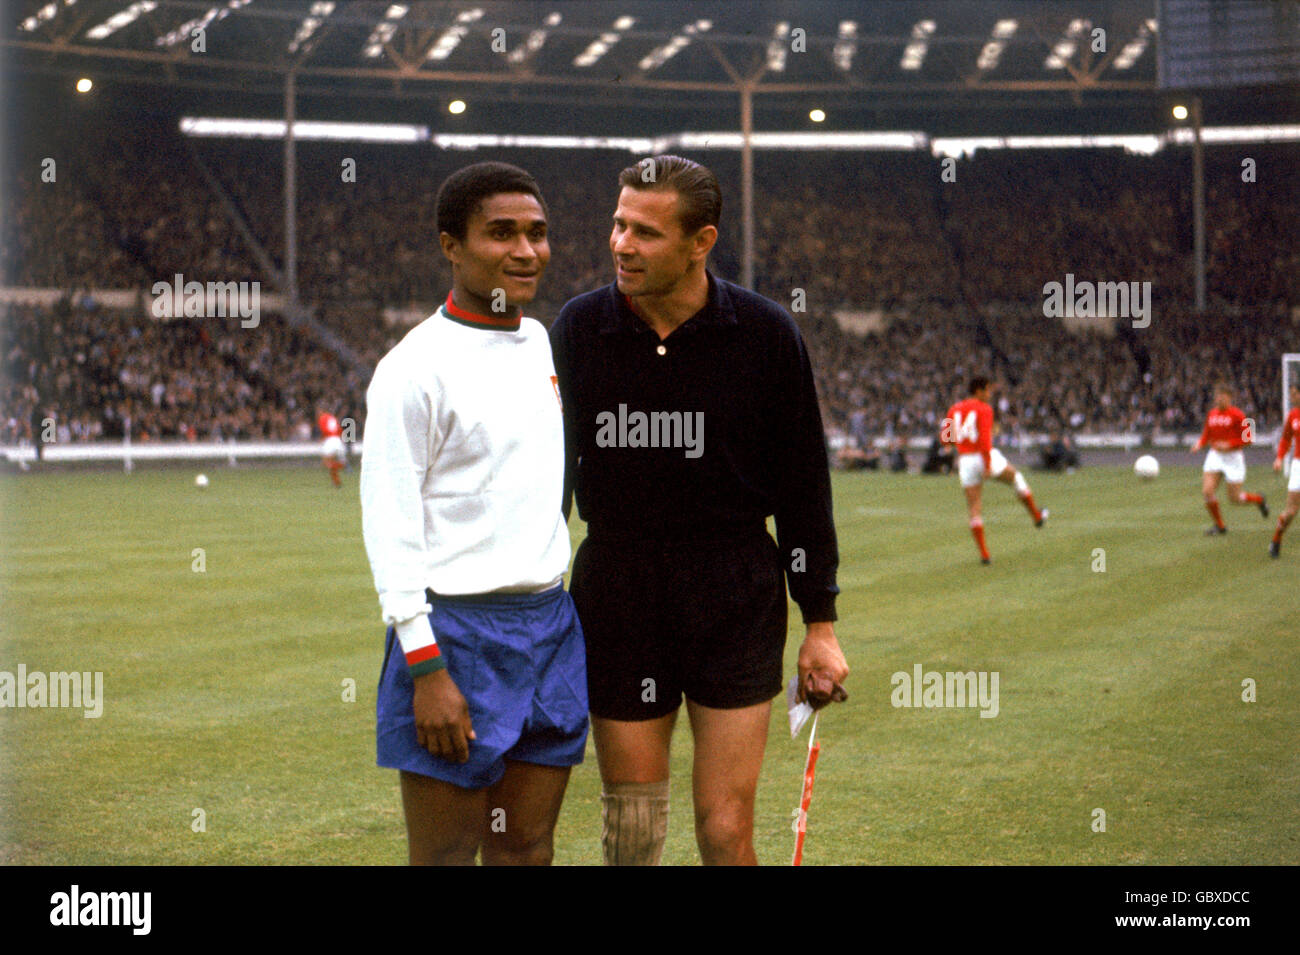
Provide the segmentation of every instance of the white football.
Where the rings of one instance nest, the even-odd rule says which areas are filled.
[[[1146,480],[1151,480],[1157,477],[1159,473],[1159,464],[1156,458],[1151,455],[1143,455],[1136,460],[1134,466],[1134,472],[1140,478]]]
[[[200,474],[196,476],[195,481],[196,486],[200,488],[206,488],[209,482],[207,476],[204,474]]]

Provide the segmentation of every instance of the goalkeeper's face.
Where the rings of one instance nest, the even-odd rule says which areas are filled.
[[[457,240],[447,234],[442,235],[444,252],[455,267],[459,285],[477,299],[496,304],[504,297],[505,304],[512,308],[522,306],[532,301],[537,294],[542,276],[551,258],[545,213],[535,197],[525,193],[503,193],[486,197],[467,220],[465,240]]]
[[[704,261],[712,244],[709,233],[716,236],[716,230],[709,226],[687,236],[682,229],[678,207],[679,194],[673,189],[639,190],[624,186],[619,196],[610,241],[619,291],[630,297],[649,295],[670,295],[680,287],[695,265]]]

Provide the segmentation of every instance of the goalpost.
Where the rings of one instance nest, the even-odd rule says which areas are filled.
[[[1290,409],[1288,400],[1290,385],[1294,382],[1300,382],[1300,353],[1287,353],[1282,356],[1282,372],[1281,376],[1283,420]]]
[[[1293,383],[1300,383],[1300,353],[1287,353],[1282,356],[1281,378],[1282,396],[1281,406],[1283,423],[1290,410],[1289,401],[1289,389]],[[1289,469],[1292,465],[1293,456],[1288,454],[1283,468]],[[1289,475],[1289,470],[1285,472]]]

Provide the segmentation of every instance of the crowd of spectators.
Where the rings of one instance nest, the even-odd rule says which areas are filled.
[[[808,343],[829,432],[858,445],[934,433],[945,410],[976,372],[1001,381],[1000,422],[1006,433],[1192,430],[1202,421],[1212,382],[1225,377],[1238,387],[1238,403],[1266,427],[1279,419],[1278,355],[1300,349],[1300,331],[1290,317],[1300,300],[1300,192],[1294,182],[1297,146],[1211,149],[1207,166],[1209,313],[1198,316],[1185,302],[1191,282],[1189,160],[1184,150],[1144,157],[1113,151],[981,151],[944,173],[939,159],[916,153],[771,152],[756,157],[756,289],[792,309]],[[448,153],[427,146],[298,145],[298,278],[303,301],[363,359],[350,365],[308,332],[268,313],[252,330],[218,319],[155,321],[143,308],[128,312],[85,306],[83,292],[93,289],[148,289],[159,280],[270,281],[199,169],[199,161],[218,179],[277,268],[285,264],[280,144],[260,141],[186,143],[170,125],[144,125],[32,145],[5,184],[8,214],[0,224],[0,284],[65,289],[70,299],[57,308],[4,307],[0,439],[30,441],[39,422],[52,418],[68,441],[120,436],[129,415],[133,439],[283,439],[308,434],[317,404],[362,420],[366,371],[404,331],[381,317],[385,307],[429,314],[446,294],[451,274],[436,241],[434,201],[438,183],[456,167],[488,157],[515,162],[536,174],[548,201],[553,259],[533,314],[548,323],[569,297],[610,281],[608,237],[619,171],[636,158],[616,151]],[[1120,319],[1112,332],[1071,330],[1043,313],[1043,286],[1068,274],[1095,281],[1152,282],[1156,304],[1146,329]],[[723,231],[712,261],[717,274],[739,280],[739,161],[733,153],[706,153],[725,191]],[[863,335],[844,330],[836,316],[846,311],[877,313],[880,329]],[[1255,159],[1254,181],[1243,181],[1241,159]],[[43,177],[45,155],[57,160],[55,181]]]
[[[243,328],[238,319],[180,319],[162,322],[143,315],[64,302],[52,309],[40,306],[0,306],[0,351],[4,355],[0,388],[0,437],[10,443],[56,440],[61,442],[123,437],[129,427],[132,441],[310,439],[318,405],[344,418],[363,409],[366,381],[300,330],[274,315],[263,315],[257,328]],[[53,421],[54,434],[42,435],[42,422]]]
[[[881,333],[850,335],[828,319],[806,324],[805,329],[829,431],[853,442],[937,433],[946,409],[966,392],[967,383],[974,374],[991,374],[999,384],[998,417],[1005,436],[1095,432],[1134,433],[1147,437],[1200,430],[1211,402],[1214,383],[1225,379],[1235,387],[1237,404],[1265,430],[1279,425],[1281,420],[1280,355],[1300,352],[1300,325],[1265,311],[1199,315],[1188,306],[1158,310],[1147,328],[1120,327],[1113,333],[1068,331],[1059,321],[1024,311],[1019,316],[1003,310],[983,321],[959,321],[939,310],[896,318]]]

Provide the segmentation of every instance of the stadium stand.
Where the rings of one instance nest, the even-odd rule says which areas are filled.
[[[766,152],[757,156],[757,290],[791,307],[793,289],[803,289],[807,310],[796,311],[816,369],[828,434],[842,441],[928,436],[969,375],[988,370],[1007,384],[999,416],[1007,433],[1188,431],[1199,427],[1215,368],[1230,368],[1245,407],[1267,428],[1280,418],[1276,355],[1300,349],[1300,329],[1291,318],[1300,302],[1300,193],[1293,181],[1300,148],[1260,145],[1245,150],[1260,165],[1257,183],[1241,182],[1241,147],[1208,150],[1208,315],[1196,315],[1179,294],[1190,286],[1187,152],[1170,148],[1150,157],[1101,150],[983,151],[956,164],[957,183],[941,183],[938,159],[919,153]],[[279,142],[209,140],[191,146],[163,119],[124,125],[107,118],[76,137],[30,138],[15,175],[5,180],[11,214],[0,226],[4,286],[63,290],[60,306],[4,305],[0,440],[30,443],[41,420],[52,416],[63,442],[120,437],[129,415],[133,439],[300,439],[308,436],[318,401],[363,422],[366,376],[336,357],[325,343],[278,315],[264,315],[255,333],[228,319],[155,321],[143,305],[127,313],[95,305],[93,290],[147,288],[180,272],[188,281],[270,281],[195,167],[198,153],[276,264],[284,261]],[[548,323],[568,297],[609,281],[607,237],[617,174],[634,156],[594,149],[577,170],[570,155],[543,150],[444,152],[424,146],[301,143],[299,150],[299,288],[313,316],[372,365],[404,331],[384,310],[429,314],[451,280],[434,236],[434,195],[441,178],[467,162],[500,157],[533,171],[548,200],[554,259],[532,313]],[[1083,278],[1152,282],[1159,334],[1147,334],[1120,320],[1112,331],[1073,330],[1043,314],[1043,283],[1062,280],[1062,261]],[[724,233],[713,258],[718,275],[738,278],[737,232],[724,200]],[[702,153],[731,197],[738,193],[739,162],[733,153]],[[844,309],[874,312],[882,327],[864,334],[843,329],[835,316]],[[40,182],[40,156],[58,156],[58,183]],[[356,159],[357,182],[341,181],[342,159]]]

